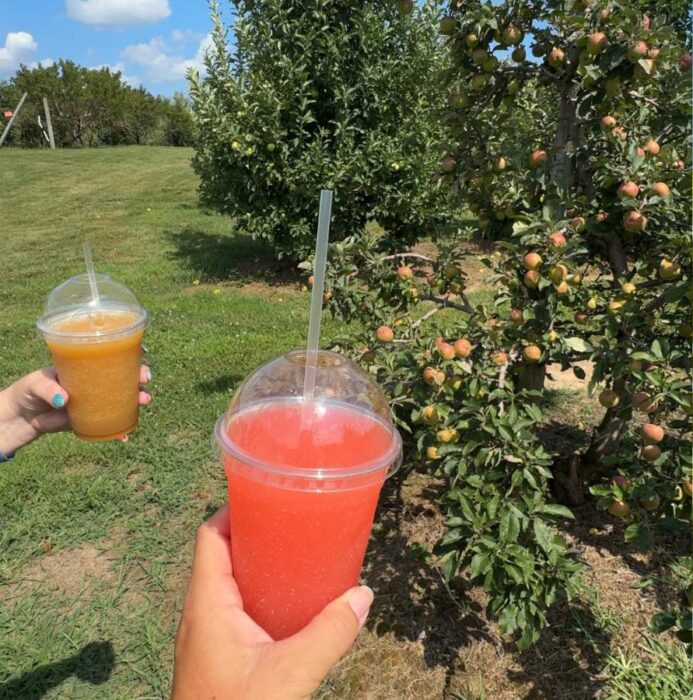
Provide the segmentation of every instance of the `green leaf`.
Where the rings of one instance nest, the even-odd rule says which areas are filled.
[[[661,633],[671,628],[676,622],[676,615],[672,612],[661,612],[656,614],[651,618],[650,629],[656,633]]]
[[[548,503],[550,504],[544,504],[538,508],[539,512],[547,514],[570,519],[574,519],[573,513],[566,507],[562,505],[558,504]]]
[[[643,70],[646,74],[651,75],[654,73],[655,67],[655,62],[651,59],[639,59],[638,64]]]
[[[643,551],[650,549],[654,542],[654,534],[648,523],[644,522],[633,523],[626,528],[624,536],[626,542],[634,542],[642,552]]]
[[[534,533],[538,543],[543,550],[548,553],[551,549],[551,544],[552,534],[550,529],[544,521],[539,518],[535,518],[533,524]]]
[[[478,576],[486,572],[488,561],[489,555],[486,553],[482,554],[476,553],[472,558],[470,565],[470,574],[474,577]]]
[[[462,533],[461,529],[456,528],[452,529],[445,533],[440,542],[440,546],[446,546],[455,542],[459,541],[462,537]]]
[[[533,420],[537,422],[542,421],[542,413],[539,407],[536,404],[528,403],[524,406],[525,413]]]
[[[519,533],[520,527],[519,521],[513,510],[508,509],[503,512],[500,520],[499,537],[502,542],[515,542]]]
[[[569,337],[564,339],[564,341],[569,348],[576,352],[581,353],[590,353],[594,351],[593,346],[585,340],[579,337]]]

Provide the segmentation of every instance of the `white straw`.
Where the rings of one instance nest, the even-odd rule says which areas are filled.
[[[306,370],[304,380],[303,396],[304,416],[305,418],[305,408],[312,403],[315,388],[316,370],[320,333],[321,317],[325,279],[326,262],[333,193],[331,190],[321,190],[320,197],[318,226],[315,257],[313,267],[314,282],[312,290],[306,362]]]
[[[96,281],[92,253],[91,248],[89,243],[86,240],[83,244],[83,251],[87,272],[92,298],[91,306],[100,306],[100,298]]]

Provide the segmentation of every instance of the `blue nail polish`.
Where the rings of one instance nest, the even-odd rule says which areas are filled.
[[[146,372],[147,381],[151,381],[152,379],[152,373],[150,369],[148,368],[147,367]]]
[[[65,399],[61,393],[56,393],[52,399],[51,404],[56,408],[60,408],[64,407],[65,403]]]

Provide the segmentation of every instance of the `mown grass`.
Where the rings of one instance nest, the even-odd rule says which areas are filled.
[[[46,437],[19,452],[14,463],[0,467],[0,698],[49,697],[159,698],[168,695],[176,606],[186,575],[193,530],[211,509],[224,501],[224,477],[211,448],[212,427],[239,381],[261,362],[305,342],[308,300],[297,283],[277,287],[271,251],[234,232],[230,219],[208,214],[197,208],[196,179],[189,165],[189,149],[122,148],[57,152],[5,150],[0,174],[3,274],[0,290],[0,381],[3,386],[32,369],[49,363],[49,356],[33,325],[49,292],[57,283],[82,270],[81,243],[90,240],[98,269],[132,286],[151,315],[145,341],[152,370],[154,403],[142,414],[140,425],[127,444],[89,444],[67,434]],[[91,542],[106,563],[85,571],[81,546]],[[327,340],[338,327],[327,319],[323,330]]]

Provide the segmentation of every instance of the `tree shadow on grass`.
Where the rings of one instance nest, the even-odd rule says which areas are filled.
[[[388,479],[382,491],[363,573],[364,580],[374,590],[375,599],[366,625],[377,634],[390,632],[400,639],[423,643],[425,663],[430,667],[440,665],[445,667],[448,684],[454,671],[459,650],[477,639],[492,639],[480,604],[472,599],[465,583],[458,579],[448,588],[437,571],[426,558],[425,547],[411,546],[402,526],[406,520],[416,518],[424,529],[429,518],[432,526],[437,511],[429,505],[440,497],[435,484],[421,490],[419,503],[412,503],[403,497],[401,480]]]
[[[673,584],[669,571],[671,564],[679,557],[690,553],[690,535],[688,531],[676,532],[656,532],[655,537],[655,547],[644,553],[639,551],[635,544],[625,542],[625,530],[627,523],[616,519],[605,511],[597,508],[597,499],[590,496],[584,504],[572,508],[576,520],[562,523],[562,530],[571,536],[581,545],[608,552],[612,556],[616,557],[634,573],[643,579],[649,579],[650,585],[640,591],[635,591],[634,595],[654,596],[658,609],[665,610],[676,605],[679,592]]]
[[[586,700],[596,697],[603,684],[602,672],[611,647],[611,635],[602,626],[586,603],[579,601],[560,601],[552,607],[548,614],[549,627],[545,629],[537,643],[529,649],[516,655],[522,667],[521,671],[509,670],[507,679],[516,683],[530,683],[532,688],[527,698],[547,700],[566,698],[573,700]]]
[[[186,266],[203,282],[233,281],[238,283],[261,282],[270,285],[283,285],[300,282],[301,277],[295,263],[277,260],[275,251],[268,242],[253,240],[250,236],[233,232],[226,235],[214,234],[191,228],[185,228],[178,231],[168,231],[164,234],[176,249],[169,254],[173,259],[181,262]]]
[[[0,700],[38,700],[72,676],[92,685],[99,685],[108,681],[115,665],[115,655],[113,647],[110,641],[88,643],[76,654],[60,661],[41,666],[26,673],[19,677],[0,684]]]
[[[237,388],[240,383],[245,377],[239,374],[223,375],[197,383],[196,388],[206,395],[215,394],[226,394]]]
[[[422,548],[412,547],[407,532],[414,519],[420,532],[425,532],[427,522],[433,543],[440,534],[440,515],[436,505],[444,484],[420,473],[416,478],[429,483],[413,497],[405,481],[387,480],[382,492],[364,569],[364,579],[375,591],[375,599],[366,625],[377,634],[392,632],[397,639],[422,643],[426,665],[445,667],[447,691],[468,673],[494,673],[505,666],[499,659],[499,668],[464,668],[460,653],[477,642],[490,642],[499,658],[513,653],[523,671],[508,671],[507,682],[530,684],[534,690],[524,697],[553,699],[561,697],[591,698],[600,686],[599,675],[610,646],[610,634],[602,628],[590,609],[582,602],[558,603],[549,612],[550,627],[543,633],[537,644],[528,651],[517,654],[512,642],[500,636],[484,617],[485,598],[481,590],[458,576],[448,587]],[[492,656],[488,663],[497,663]]]

